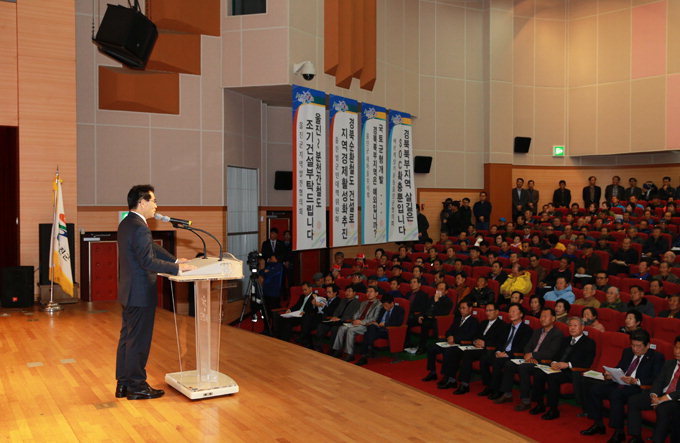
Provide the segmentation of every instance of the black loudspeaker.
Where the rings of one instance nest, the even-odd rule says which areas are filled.
[[[102,53],[109,56],[131,68],[138,69],[144,69],[158,36],[157,27],[143,14],[138,9],[109,4],[105,13],[94,41]]]
[[[50,244],[52,227],[52,223],[41,223],[39,226],[39,285],[50,285],[50,271],[49,267],[50,259]],[[67,232],[72,270],[72,276],[75,283],[75,231],[73,223],[67,223]]]
[[[528,153],[529,151],[530,146],[531,142],[531,138],[529,137],[515,137],[514,140],[514,153]]]
[[[431,156],[415,156],[414,161],[414,173],[429,173],[431,168],[432,158]]]
[[[34,302],[33,288],[34,280],[34,268],[31,266],[23,266],[19,267],[9,267],[0,269],[0,305],[5,308],[23,308],[33,306]]]
[[[274,190],[292,190],[292,171],[275,171],[275,177]]]

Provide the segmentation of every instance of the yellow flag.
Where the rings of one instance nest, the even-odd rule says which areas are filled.
[[[52,273],[52,281],[60,285],[63,291],[73,297],[74,295],[73,282],[70,253],[67,232],[67,225],[64,210],[61,181],[58,171],[53,184],[55,210],[52,229],[52,255],[50,258],[50,266]]]

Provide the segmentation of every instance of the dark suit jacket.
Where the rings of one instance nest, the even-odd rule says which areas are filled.
[[[669,394],[672,401],[678,401],[680,398],[680,383],[678,383],[674,392],[665,393],[663,391],[670,382],[673,373],[678,362],[676,359],[672,359],[665,362],[659,375],[655,378],[650,392],[657,394],[657,396],[661,396],[663,394]]]
[[[516,206],[521,205],[524,210],[528,202],[529,197],[526,189],[521,189],[520,195],[518,195],[516,187],[511,190],[512,196],[512,206],[513,214],[518,214]]]
[[[340,297],[336,296],[333,300],[326,304],[322,311],[322,316],[325,318],[331,317],[335,311],[342,301]]]
[[[590,199],[590,193],[589,186],[583,187],[582,195],[584,206],[587,209],[590,203],[595,203],[596,207],[599,207],[601,196],[601,189],[599,186],[595,186],[595,191],[594,193],[595,199],[593,200]]]
[[[617,195],[620,201],[625,199],[625,189],[623,186],[610,184],[606,186],[605,191],[605,199],[606,201],[610,201],[613,194],[614,187],[616,186],[618,190]]]
[[[596,346],[595,341],[584,334],[573,347],[570,343],[572,338],[571,336],[567,336],[562,339],[561,348],[556,357],[555,360],[561,362],[566,362],[571,363],[573,368],[590,368],[594,359],[596,351]]]
[[[404,324],[404,313],[405,315],[404,309],[400,306],[395,304],[392,310],[392,312],[387,322],[386,327],[396,326],[400,326]],[[381,307],[380,311],[375,321],[380,323],[385,313],[385,308]]]
[[[553,205],[556,207],[569,207],[571,202],[571,194],[570,190],[565,188],[563,191],[559,188],[554,191],[553,196]]]
[[[470,342],[475,338],[479,324],[477,319],[472,315],[460,326],[461,318],[458,314],[454,319],[451,325],[446,332],[445,337],[454,336],[455,343]]]
[[[598,272],[602,270],[601,261],[599,256],[593,253],[588,257],[582,257],[576,260],[576,270],[581,266],[585,268],[587,274],[594,276]]]
[[[283,261],[287,256],[287,249],[283,241],[279,240],[276,240],[275,249],[272,249],[271,240],[267,239],[262,243],[261,250],[262,255],[265,260],[269,259],[272,255],[276,254],[279,260],[279,261]]]
[[[524,352],[533,354],[533,358],[539,361],[544,360],[554,360],[558,355],[562,341],[563,335],[558,326],[554,326],[547,334],[537,352],[534,353],[533,351],[539,340],[543,328],[540,328],[534,331],[530,339],[524,348]]]
[[[434,297],[428,299],[427,306],[424,312],[423,310],[423,315],[427,317],[442,316],[450,314],[453,307],[453,302],[448,296],[444,295],[436,302],[434,301]]]
[[[304,311],[305,315],[314,314],[318,311],[316,308],[311,302],[311,296],[314,294],[310,294],[310,298],[307,302],[304,307]],[[297,311],[301,309],[306,296],[302,293],[295,305],[289,308],[293,312]]]
[[[522,320],[513,340],[510,352],[512,354],[524,354],[524,350],[529,340],[531,339],[533,332],[532,328]],[[510,336],[512,325],[508,325],[503,342],[498,346],[497,351],[504,352],[506,344]]]
[[[151,232],[144,220],[137,214],[130,212],[119,225],[117,238],[119,262],[118,299],[123,306],[146,307],[154,306],[157,302],[156,285],[157,273],[178,274],[179,268],[178,264],[174,263],[176,259],[171,253],[153,242]]]
[[[532,210],[535,214],[536,213],[539,199],[539,192],[537,189],[533,189],[531,192],[528,188],[526,191],[527,197],[527,206],[524,208],[529,210],[528,203],[533,203],[533,207]]]
[[[627,188],[626,188],[624,193],[625,199],[627,202],[629,200],[631,196],[635,196],[638,200],[641,199],[642,195],[642,189],[639,187],[629,187]]]
[[[413,292],[409,293],[406,298],[410,300],[410,316],[417,314],[423,313],[427,309],[429,297],[424,291],[420,290],[414,294]]]
[[[331,316],[339,318],[344,321],[348,321],[352,319],[360,304],[359,300],[356,298],[349,300],[347,298],[343,298],[337,305]]]
[[[500,346],[504,345],[508,335],[509,325],[505,323],[502,319],[498,318],[497,319],[485,334],[484,333],[490,320],[483,320],[477,329],[477,333],[474,339],[479,339],[484,340],[486,349],[492,348],[494,350]]]
[[[638,366],[636,373],[636,378],[640,380],[640,385],[651,385],[660,372],[664,362],[664,358],[662,354],[652,349],[649,349]],[[621,358],[616,367],[621,369],[625,372],[629,367],[634,357],[634,355],[631,348],[624,348]]]

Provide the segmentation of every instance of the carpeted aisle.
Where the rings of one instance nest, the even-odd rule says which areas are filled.
[[[597,443],[606,442],[613,432],[609,430],[606,436],[585,437],[579,434],[580,430],[585,429],[591,425],[592,421],[586,418],[575,417],[581,410],[575,406],[564,401],[560,403],[560,418],[550,421],[541,420],[540,416],[533,416],[526,412],[514,412],[515,403],[509,403],[498,405],[484,397],[480,397],[476,394],[482,390],[482,385],[480,380],[472,381],[470,393],[462,395],[453,395],[453,390],[441,390],[437,388],[436,381],[428,382],[420,381],[426,374],[424,359],[392,363],[392,357],[378,357],[369,361],[365,368],[389,377],[446,400],[538,441],[555,443],[576,441]],[[651,436],[651,432],[645,428],[644,438]]]

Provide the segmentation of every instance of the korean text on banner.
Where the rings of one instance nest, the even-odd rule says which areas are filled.
[[[386,227],[387,217],[386,201],[387,189],[387,154],[386,143],[387,133],[385,108],[369,104],[362,103],[362,149],[361,153],[362,175],[362,215],[361,244],[383,243],[387,241]]]

